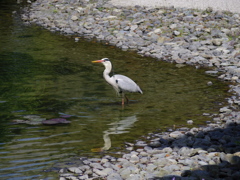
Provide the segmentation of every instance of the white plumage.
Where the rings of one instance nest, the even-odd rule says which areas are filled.
[[[108,83],[113,87],[118,94],[122,94],[122,104],[124,104],[124,96],[126,99],[128,104],[128,99],[125,94],[127,92],[138,92],[142,94],[144,94],[143,93],[139,86],[131,79],[126,76],[118,74],[111,76],[113,77],[108,76],[112,69],[112,65],[109,59],[108,58],[104,58],[100,60],[93,61],[91,62],[98,63],[102,63],[105,67],[105,69],[103,73],[103,76]]]

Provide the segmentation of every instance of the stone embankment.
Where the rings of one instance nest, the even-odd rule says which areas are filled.
[[[84,0],[36,0],[21,17],[26,23],[37,24],[52,31],[59,31],[65,34],[74,34],[107,43],[125,50],[132,50],[143,56],[150,56],[157,59],[176,63],[192,65],[196,67],[203,66],[212,68],[205,73],[216,75],[220,80],[232,81],[230,88],[234,95],[228,99],[229,105],[220,109],[220,113],[211,120],[205,127],[181,128],[173,131],[146,135],[148,140],[144,141],[139,140],[132,144],[128,144],[127,149],[130,153],[124,153],[121,158],[106,156],[100,159],[81,158],[83,165],[78,167],[64,168],[60,171],[60,179],[98,179],[119,180],[123,179],[130,180],[161,179],[204,180],[225,180],[240,179],[240,113],[238,109],[240,102],[239,96],[240,92],[239,85],[240,79],[240,15],[235,13],[216,11],[209,8],[204,11],[181,8],[177,9],[173,7],[148,8],[139,6],[129,7],[115,6],[103,0],[92,1]]]

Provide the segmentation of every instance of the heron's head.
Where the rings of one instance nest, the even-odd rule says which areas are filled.
[[[107,58],[102,58],[104,59],[92,61],[92,63],[102,63],[105,67],[110,66],[111,66],[111,63],[109,59]]]

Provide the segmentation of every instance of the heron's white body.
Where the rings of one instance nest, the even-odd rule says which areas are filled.
[[[118,74],[111,76],[113,77],[108,76],[112,69],[112,65],[108,58],[103,58],[102,60],[94,61],[92,62],[101,62],[105,67],[105,71],[104,69],[103,75],[104,79],[113,87],[118,94],[122,94],[123,99],[122,104],[124,104],[124,102],[125,92],[138,92],[142,94],[143,93],[139,86],[131,79],[126,76]],[[127,101],[129,100],[126,97]]]
[[[108,76],[112,69],[112,66],[110,61],[106,61],[102,63],[105,67],[105,71],[104,69],[103,75],[104,79],[111,85],[112,85],[114,89],[115,89],[117,93],[132,92],[138,92],[142,94],[142,92],[138,85],[131,79],[126,76],[118,74],[111,76],[113,77]]]

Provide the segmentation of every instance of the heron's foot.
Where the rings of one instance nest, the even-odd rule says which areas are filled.
[[[123,107],[125,103],[124,98],[126,99],[126,104],[130,103],[129,102],[129,100],[124,94],[124,97],[122,97],[122,105]]]

